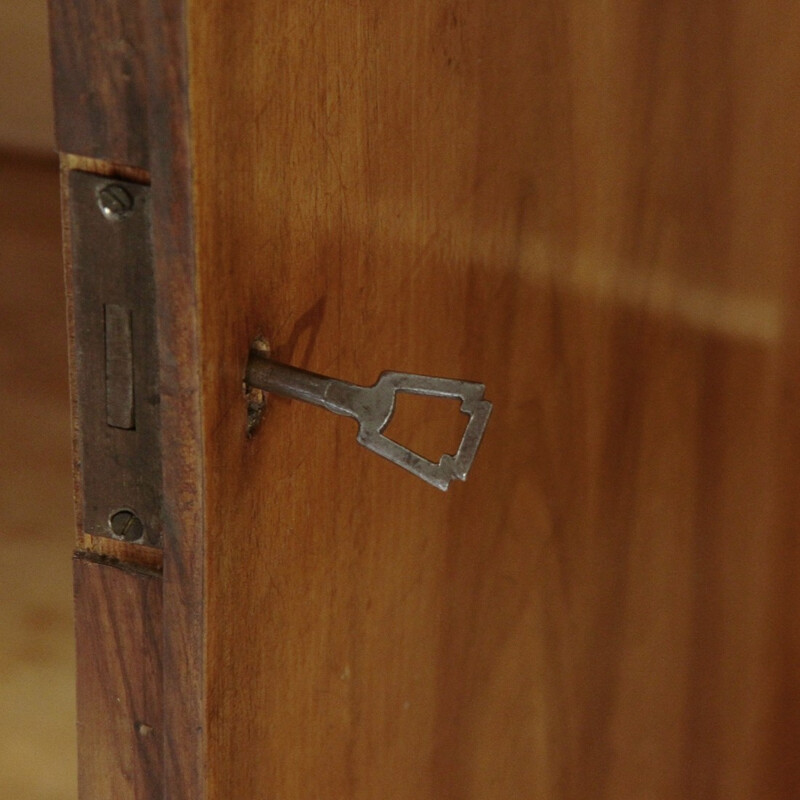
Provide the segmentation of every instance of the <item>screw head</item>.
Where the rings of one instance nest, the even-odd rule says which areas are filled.
[[[123,185],[111,183],[104,186],[98,191],[98,205],[103,215],[110,221],[117,221],[128,215],[133,210],[134,204],[134,199],[128,190]]]
[[[138,541],[144,534],[144,526],[142,522],[135,513],[129,509],[121,509],[112,513],[109,518],[109,524],[112,535],[114,538],[130,542]]]

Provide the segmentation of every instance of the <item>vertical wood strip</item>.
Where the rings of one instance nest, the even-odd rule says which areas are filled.
[[[146,121],[148,91],[145,58],[146,27],[145,0],[50,0],[50,24],[56,139],[60,150],[84,156],[108,160],[146,169],[148,162],[148,135]]]
[[[161,681],[162,597],[160,576],[78,557],[74,563],[76,628],[77,635],[79,785],[80,800],[111,798],[115,800],[153,800],[162,796],[163,764],[162,745],[162,685]]]
[[[165,799],[205,799],[206,738],[204,657],[205,645],[203,498],[201,380],[193,222],[192,173],[189,150],[190,130],[186,44],[186,0],[149,0],[149,28],[148,81],[150,88],[149,120],[151,140],[159,144],[151,153],[153,240],[156,277],[163,441],[171,442],[163,461],[164,508],[164,600],[167,622],[164,633],[165,759]]]
[[[199,665],[202,659],[202,582],[199,517],[198,407],[196,387],[192,242],[189,225],[191,193],[186,159],[188,128],[185,98],[183,0],[76,0],[50,0],[51,44],[57,140],[65,176],[75,169],[149,184],[151,135],[160,143],[154,165],[155,256],[161,304],[161,350],[169,365],[161,376],[165,435],[170,442],[164,486],[170,500],[162,515],[169,542],[164,593],[161,576],[141,570],[145,565],[162,570],[162,556],[156,549],[85,535],[80,517],[75,577],[80,733],[79,767],[81,800],[171,797],[201,799],[203,717],[201,711],[203,694]],[[70,290],[70,244],[69,215],[65,213],[65,255]],[[80,464],[76,447],[75,475],[77,496],[81,494]],[[70,332],[74,339],[74,307],[69,301]],[[73,398],[78,397],[72,369]]]

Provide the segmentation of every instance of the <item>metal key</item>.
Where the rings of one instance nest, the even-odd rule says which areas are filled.
[[[484,399],[485,385],[473,382],[395,372],[383,372],[373,386],[366,387],[327,377],[274,361],[263,350],[251,349],[245,383],[251,387],[312,403],[340,415],[354,418],[359,423],[358,442],[445,492],[453,479],[465,480],[481,440],[492,409],[491,403]],[[430,461],[382,434],[393,416],[397,392],[457,399],[461,399],[461,411],[470,417],[456,455],[443,454],[438,463]]]

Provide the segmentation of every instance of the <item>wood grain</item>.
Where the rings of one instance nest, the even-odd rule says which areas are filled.
[[[147,13],[145,0],[126,1],[86,0],[49,0],[51,56],[53,75],[56,141],[61,151],[145,169],[148,165],[148,138],[147,115],[149,88],[147,82]]]
[[[205,665],[207,797],[492,798],[791,798],[800,791],[795,739],[800,731],[796,575],[798,408],[798,161],[800,13],[792,3],[677,3],[483,2],[446,0],[194,3],[188,5],[194,235],[201,336],[198,350],[179,348],[198,365],[204,432],[202,475],[203,563],[174,576],[194,600],[204,580]],[[258,436],[247,442],[241,381],[248,344],[258,333],[268,337],[278,358],[363,383],[387,368],[483,380],[496,412],[468,483],[443,496],[355,445],[353,425],[302,404],[273,400]]]
[[[203,518],[205,499],[202,441],[202,379],[194,231],[193,178],[191,170],[186,7],[184,0],[148,0],[148,83],[151,94],[148,122],[152,141],[159,144],[151,150],[153,241],[157,291],[162,442],[167,443],[163,453],[164,519],[164,554],[163,591],[166,622],[163,641],[165,738],[164,742],[165,800],[205,800],[209,719],[205,708],[209,688],[205,682],[205,544]]]
[[[78,534],[75,567],[75,622],[77,647],[78,754],[78,789],[80,798],[128,798],[142,800],[165,796],[165,737],[162,581],[162,555],[156,548],[117,542],[93,536],[81,508],[84,494],[93,490],[81,443],[91,432],[87,419],[86,392],[78,392],[76,329],[96,313],[75,297],[74,271],[86,265],[73,262],[73,244],[80,244],[79,232],[72,227],[69,189],[76,170],[148,184],[148,107],[149,9],[145,3],[50,2],[50,15],[57,144],[62,153],[62,208],[73,406],[74,471]],[[131,475],[130,494],[152,489],[146,475]],[[151,432],[158,422],[157,409],[142,419],[142,430]],[[110,261],[104,265],[101,254],[95,269],[111,274]],[[157,365],[156,353],[147,353],[148,361]],[[144,300],[154,306],[153,294]],[[153,398],[154,386],[144,393]]]
[[[75,560],[75,604],[77,644],[78,698],[79,797],[84,798],[125,798],[145,800],[163,796],[162,664],[160,659],[162,631],[162,597],[160,576],[105,562],[97,562],[81,557]]]

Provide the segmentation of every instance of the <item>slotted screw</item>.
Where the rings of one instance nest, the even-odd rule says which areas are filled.
[[[116,221],[127,215],[133,210],[134,204],[134,199],[127,189],[121,185],[112,183],[104,186],[98,193],[98,204],[101,211],[107,220]]]
[[[142,522],[135,513],[128,509],[122,509],[113,513],[109,519],[109,523],[111,530],[113,536],[118,539],[130,542],[137,541],[142,538],[144,531],[144,526]]]

